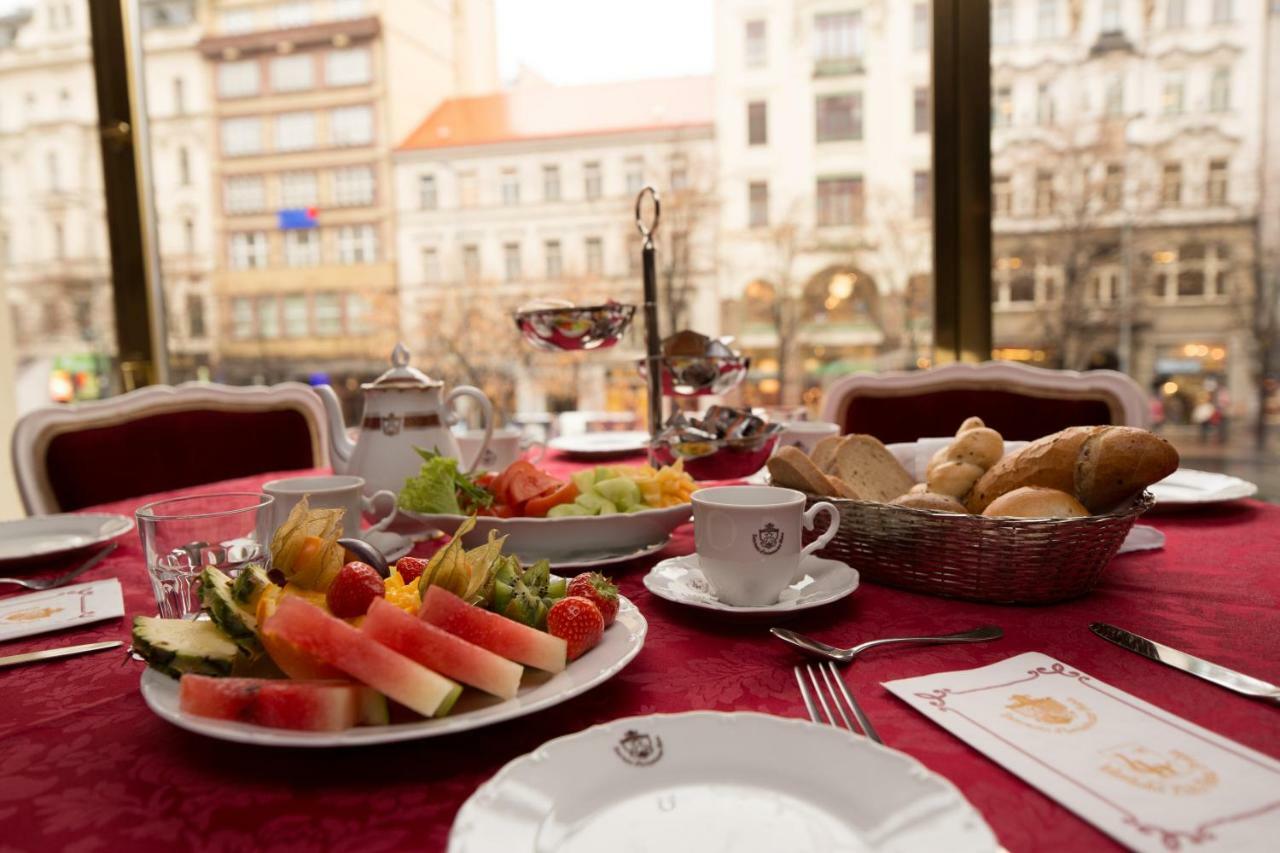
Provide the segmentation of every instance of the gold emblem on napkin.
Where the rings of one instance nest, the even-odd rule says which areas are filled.
[[[16,622],[21,622],[34,621],[47,618],[63,610],[61,607],[44,607],[18,611],[8,614],[3,618],[7,621]]]
[[[1110,751],[1101,769],[1104,773],[1140,788],[1157,793],[1167,793],[1177,795],[1197,795],[1214,788],[1218,782],[1217,774],[1185,753],[1175,750],[1163,752],[1138,745],[1127,745]]]
[[[1093,726],[1097,719],[1096,714],[1078,700],[1069,698],[1064,702],[1051,696],[1034,697],[1024,694],[1014,694],[1005,706],[1008,712],[1003,715],[1006,719],[1041,730],[1065,733],[1083,731]]]

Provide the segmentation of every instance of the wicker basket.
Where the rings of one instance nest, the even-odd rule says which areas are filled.
[[[869,581],[910,591],[983,602],[1007,604],[1041,604],[1073,598],[1092,590],[1138,517],[1153,504],[1153,497],[1147,492],[1109,514],[1067,519],[1025,520],[942,513],[869,502],[807,496],[809,505],[826,500],[838,506],[841,523],[836,537],[816,555],[845,562]],[[804,531],[806,543],[816,538],[819,532]]]

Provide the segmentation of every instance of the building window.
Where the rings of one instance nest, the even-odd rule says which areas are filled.
[[[628,157],[626,163],[625,171],[626,179],[626,188],[628,196],[633,196],[639,193],[644,185],[644,161],[642,157]]]
[[[231,214],[254,213],[266,210],[266,203],[265,180],[260,176],[232,176],[227,179],[225,187],[225,203],[226,211]]]
[[[549,202],[558,202],[561,198],[561,183],[559,166],[555,165],[544,165],[542,169],[543,187],[543,193],[544,201]]]
[[[915,51],[924,51],[929,50],[931,26],[929,4],[925,2],[918,2],[913,5],[912,30],[912,46]]]
[[[932,188],[931,173],[926,170],[918,170],[913,173],[913,211],[916,218],[926,219],[930,217],[932,210]]]
[[[1101,14],[1101,26],[1100,28],[1102,33],[1118,33],[1122,31],[1120,8],[1119,0],[1103,0]]]
[[[1223,159],[1210,160],[1208,169],[1207,198],[1209,204],[1218,206],[1227,204],[1228,192],[1228,162]]]
[[[336,146],[351,146],[371,144],[373,140],[373,110],[367,104],[333,109],[330,114],[330,133],[331,143]]]
[[[315,84],[314,78],[315,64],[313,56],[309,53],[278,55],[270,59],[269,72],[271,87],[274,92],[292,92],[312,89]]]
[[[1012,279],[1009,285],[1009,302],[1032,303],[1036,298],[1035,278],[1027,272]]]
[[[342,308],[339,293],[316,293],[313,298],[314,326],[315,335],[323,337],[333,337],[342,334]]]
[[[521,255],[519,243],[505,243],[503,247],[504,277],[506,281],[511,282],[517,281],[522,277]]]
[[[458,173],[459,201],[460,206],[466,208],[478,206],[478,185],[475,171],[466,171]]]
[[[281,333],[280,310],[279,300],[273,296],[260,296],[256,301],[258,334],[261,338],[270,339],[279,338]]]
[[[261,88],[259,60],[251,59],[231,62],[223,62],[218,66],[217,77],[217,89],[219,97],[228,99],[254,96],[258,94]]]
[[[863,55],[862,15],[857,11],[817,14],[814,19],[814,56],[816,73],[846,73],[857,68]]]
[[[916,87],[913,92],[913,133],[922,134],[930,132],[931,118],[928,87]]]
[[[862,215],[863,199],[863,182],[860,176],[848,177],[818,178],[817,183],[817,223],[818,227],[840,226],[856,224]]]
[[[478,246],[473,244],[463,245],[463,267],[464,281],[469,284],[475,283],[479,280],[481,272],[479,250]]]
[[[1185,85],[1184,76],[1180,73],[1175,73],[1165,77],[1162,99],[1162,110],[1164,115],[1178,115],[1182,113],[1184,107]]]
[[[276,132],[275,145],[277,151],[303,151],[316,146],[316,118],[314,113],[282,113],[276,117]]]
[[[604,264],[603,259],[603,240],[598,237],[588,237],[585,242],[586,271],[588,275],[597,276],[603,275]]]
[[[561,243],[557,240],[545,242],[544,246],[545,268],[546,278],[550,280],[556,280],[560,278],[562,274],[562,258]]]
[[[1104,204],[1107,209],[1115,209],[1119,207],[1123,199],[1124,167],[1119,164],[1106,164],[1102,194]]]
[[[1058,0],[1038,0],[1037,13],[1037,37],[1041,40],[1052,40],[1058,38],[1058,30],[1059,8]]]
[[[767,62],[766,22],[762,20],[754,20],[745,22],[745,43],[744,54],[746,68],[757,68],[765,66]]]
[[[433,210],[438,208],[438,194],[436,177],[433,175],[419,175],[419,203],[420,209],[427,210]]]
[[[600,162],[589,162],[584,165],[584,195],[587,200],[594,200],[599,199],[602,195],[602,175]]]
[[[228,156],[240,156],[260,153],[262,149],[262,120],[258,116],[223,119],[220,128],[222,152]]]
[[[332,5],[332,17],[339,20],[355,18],[367,15],[366,0],[333,0]]]
[[[219,31],[225,34],[237,34],[249,32],[254,29],[254,18],[252,9],[233,9],[219,12]]]
[[[313,229],[296,229],[284,231],[284,253],[286,266],[295,267],[318,266],[321,262],[321,255],[319,233]]]
[[[299,338],[306,337],[309,333],[308,302],[306,294],[288,294],[283,299],[283,328],[285,337],[292,338]]]
[[[186,294],[186,310],[189,337],[193,339],[203,339],[206,335],[205,301],[199,294],[190,293]],[[252,319],[250,314],[250,324]]]
[[[183,186],[189,186],[191,182],[190,155],[189,149],[185,146],[181,146],[178,150],[178,161],[179,183]]]
[[[992,119],[992,128],[1006,128],[1012,125],[1013,106],[1012,89],[1010,85],[1002,85],[995,88],[993,92]]]
[[[333,174],[334,205],[342,207],[373,205],[375,198],[375,182],[374,171],[371,166],[354,166],[336,169]]]
[[[689,185],[688,170],[687,163],[683,156],[676,156],[671,159],[669,166],[669,185],[672,191],[678,192],[687,189]]]
[[[369,334],[372,329],[372,307],[369,301],[360,293],[347,292],[346,297],[346,328],[349,335],[361,336]]]
[[[501,173],[501,179],[500,183],[502,203],[506,206],[514,206],[520,203],[520,185],[518,172],[514,169],[504,169]]]
[[[767,181],[753,181],[748,184],[748,226],[754,228],[767,226],[769,219],[769,195]]]
[[[1165,23],[1165,28],[1170,30],[1179,29],[1185,26],[1186,20],[1186,0],[1167,0]]]
[[[422,270],[422,278],[425,283],[434,284],[439,283],[442,279],[439,255],[438,250],[434,247],[424,247],[421,252]]]
[[[1012,0],[995,0],[992,9],[992,24],[991,41],[994,46],[1006,46],[1012,43],[1014,31],[1013,24],[1013,9]]]
[[[992,184],[993,214],[999,216],[1011,214],[1012,200],[1011,181],[1007,175],[997,175],[992,177]]]
[[[1209,108],[1211,112],[1218,113],[1229,111],[1230,105],[1231,69],[1227,67],[1219,67],[1214,70],[1211,78],[1209,98]]]
[[[816,142],[850,140],[860,140],[862,136],[862,106],[860,93],[818,96],[816,103]]]
[[[1233,20],[1233,4],[1232,0],[1213,0],[1212,13],[1212,22],[1215,24],[1230,24]]]
[[[1040,170],[1036,172],[1035,183],[1035,213],[1040,216],[1047,216],[1054,213],[1056,205],[1055,192],[1053,182],[1053,173],[1046,170]]]
[[[173,78],[172,83],[173,112],[176,116],[185,114],[185,90],[183,78]]]
[[[258,269],[266,267],[268,258],[268,238],[266,233],[261,231],[235,232],[230,236],[230,251],[229,266],[234,270]]]
[[[276,5],[275,12],[275,24],[278,29],[306,26],[313,22],[311,4],[305,0],[297,0],[293,2],[287,2]]]
[[[1040,83],[1037,88],[1037,99],[1036,106],[1037,124],[1041,126],[1052,126],[1055,121],[1055,106],[1051,89],[1049,83]]]
[[[1161,192],[1161,202],[1166,205],[1175,206],[1180,205],[1182,198],[1182,166],[1178,163],[1166,163],[1162,169]]]
[[[1104,93],[1104,113],[1107,117],[1114,118],[1122,116],[1124,112],[1124,77],[1120,74],[1112,74],[1106,81]]]
[[[372,79],[372,73],[370,51],[364,47],[331,50],[325,57],[325,81],[328,86],[335,87],[366,84]]]
[[[338,231],[339,261],[344,264],[375,263],[377,259],[377,233],[374,225],[367,224],[355,226],[342,226]]]
[[[237,297],[232,300],[232,320],[231,337],[242,340],[252,338],[255,331],[254,305],[252,299],[245,297]]]
[[[315,172],[307,171],[282,172],[280,180],[281,200],[282,207],[292,209],[318,207],[318,180]]]
[[[747,104],[748,134],[748,145],[762,145],[767,144],[767,107],[765,101],[755,101]]]
[[[182,223],[183,229],[183,245],[185,253],[192,254],[195,252],[195,226],[194,221],[190,218],[185,218]]]

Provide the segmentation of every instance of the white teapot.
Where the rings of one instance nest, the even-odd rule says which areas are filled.
[[[458,445],[449,427],[460,419],[450,404],[460,396],[473,397],[481,407],[484,424],[484,437],[477,459],[482,456],[489,443],[493,427],[492,403],[483,392],[472,386],[458,386],[442,397],[443,383],[432,379],[409,365],[410,353],[402,343],[397,343],[391,357],[392,367],[372,382],[362,385],[364,403],[357,440],[353,442],[348,436],[338,396],[328,384],[316,387],[329,416],[331,463],[335,473],[361,476],[365,481],[364,491],[367,496],[384,489],[399,493],[408,477],[417,473],[422,461],[414,449],[434,450],[445,456],[460,458]]]

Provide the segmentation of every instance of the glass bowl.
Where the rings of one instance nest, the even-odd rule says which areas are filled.
[[[728,356],[662,356],[662,388],[665,396],[701,396],[725,393],[738,385],[747,374],[750,364],[750,357],[732,355]],[[647,378],[647,360],[641,359],[638,364],[640,375]]]
[[[610,302],[602,305],[542,307],[518,311],[515,316],[516,325],[526,340],[537,349],[548,351],[566,351],[593,350],[614,346],[632,321],[637,306]]]

